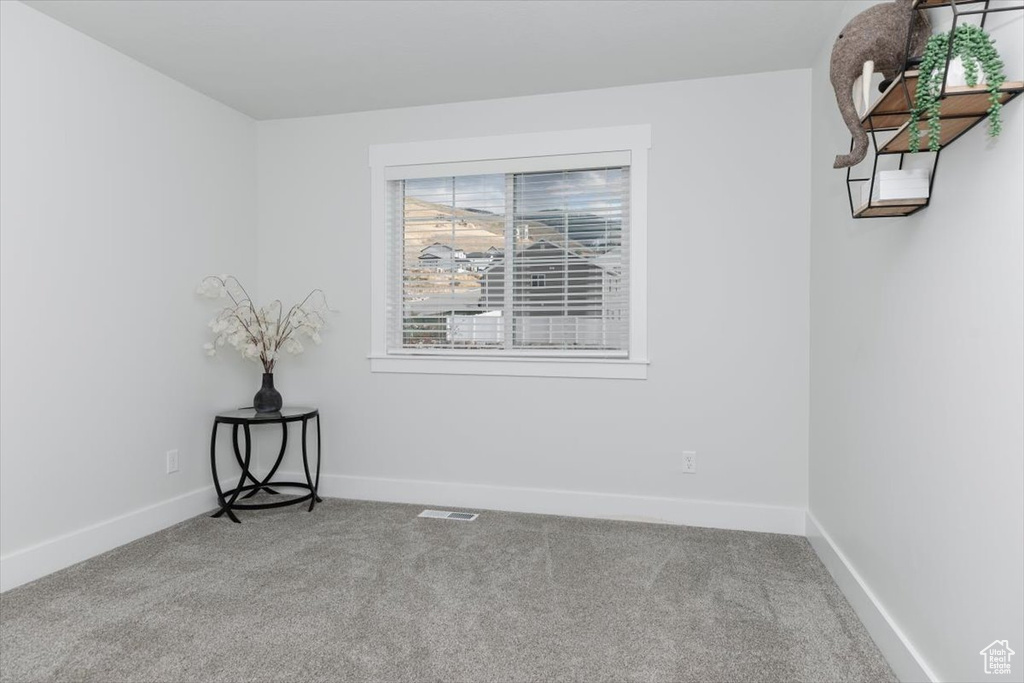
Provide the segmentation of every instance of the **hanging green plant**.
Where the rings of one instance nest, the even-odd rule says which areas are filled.
[[[940,111],[941,102],[940,97],[943,82],[948,65],[947,58],[949,51],[949,33],[939,33],[931,36],[925,48],[919,68],[919,75],[914,106],[911,112],[909,128],[909,148],[912,153],[920,152],[920,132],[919,121],[925,117],[928,122],[929,151],[939,151],[941,126]],[[964,67],[964,74],[967,84],[972,87],[978,84],[980,73],[984,74],[989,91],[988,132],[990,137],[996,137],[1001,133],[1000,103],[1000,90],[1005,80],[1004,65],[995,48],[991,37],[979,26],[967,24],[958,26],[953,37],[953,48],[950,60],[960,57]]]

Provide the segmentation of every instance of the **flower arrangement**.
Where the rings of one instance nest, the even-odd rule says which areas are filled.
[[[282,352],[297,354],[305,349],[299,337],[305,337],[316,345],[321,343],[320,331],[326,326],[325,314],[330,312],[323,290],[314,289],[299,303],[292,305],[286,313],[281,300],[275,300],[266,306],[257,308],[240,282],[232,275],[204,277],[196,292],[204,297],[230,300],[209,323],[215,341],[204,344],[204,348],[209,356],[216,356],[219,347],[229,346],[239,351],[244,358],[262,363],[265,373],[273,373],[275,365]]]
[[[1005,81],[1004,66],[988,33],[977,25],[965,24],[957,27],[953,36],[952,55],[949,54],[950,33],[939,33],[931,36],[926,46],[919,69],[919,79],[909,125],[909,148],[912,153],[920,152],[921,133],[918,123],[922,118],[927,118],[928,124],[929,150],[935,152],[940,148],[940,97],[947,64],[947,55],[952,59],[961,57],[967,84],[973,87],[979,83],[979,67],[984,74],[989,92],[989,117],[988,132],[990,137],[997,137],[1001,131],[1001,98],[1000,89]]]

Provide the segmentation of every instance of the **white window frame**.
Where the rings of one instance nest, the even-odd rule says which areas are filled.
[[[371,372],[637,379],[646,379],[648,366],[647,311],[647,194],[648,154],[651,144],[651,128],[648,124],[615,127],[404,143],[372,145],[369,150],[371,178],[371,348],[369,356]],[[629,350],[627,358],[596,358],[530,357],[526,354],[503,357],[472,354],[435,356],[389,350],[386,343],[388,270],[386,212],[388,168],[472,162],[484,163],[518,159],[627,151],[630,155]]]

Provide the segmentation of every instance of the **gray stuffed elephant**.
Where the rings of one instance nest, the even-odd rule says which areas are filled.
[[[841,114],[854,139],[853,149],[848,154],[836,156],[834,168],[854,166],[865,158],[868,145],[868,137],[862,126],[854,101],[853,87],[858,77],[863,77],[866,90],[872,70],[881,72],[887,79],[892,79],[903,66],[904,57],[919,56],[923,51],[931,32],[927,16],[913,8],[913,0],[896,0],[871,7],[854,17],[843,29],[833,47],[830,64],[830,79]],[[911,32],[909,55],[905,55],[908,28]]]

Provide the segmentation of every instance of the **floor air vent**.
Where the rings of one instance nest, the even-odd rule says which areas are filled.
[[[466,521],[472,521],[479,517],[477,513],[454,512],[450,511],[429,510],[425,510],[417,516],[423,518],[433,518]]]

